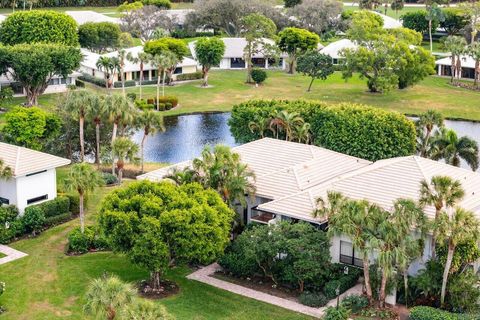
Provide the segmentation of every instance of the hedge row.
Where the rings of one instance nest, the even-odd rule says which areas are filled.
[[[98,86],[105,88],[105,81],[104,79],[100,79],[87,74],[81,74],[83,75],[77,78],[83,81],[91,83]]]
[[[41,209],[46,219],[47,218],[63,214],[70,212],[70,198],[67,196],[59,196],[55,198],[55,199],[43,202],[39,204],[28,207],[26,208],[31,208],[35,207]]]
[[[292,101],[278,100],[252,100],[234,106],[229,124],[232,134],[238,142],[246,143],[260,138],[260,133],[249,130],[249,123],[257,121],[261,118],[271,118],[273,114],[282,110],[299,113],[306,122],[310,123],[314,144],[342,153],[373,161],[388,158],[414,154],[416,135],[414,123],[403,115],[398,113],[358,104],[343,103],[334,105],[316,101],[296,100]],[[266,129],[265,134],[272,136],[270,131]]]
[[[420,306],[410,309],[410,320],[476,320],[480,319],[480,315],[460,314],[456,313],[452,313],[442,310],[430,307],[424,306]]]
[[[197,71],[197,72],[192,73],[178,74],[176,80],[179,81],[196,80],[204,78],[202,72]]]
[[[136,81],[132,80],[126,80],[124,83],[124,87],[132,87],[136,86]],[[113,85],[114,88],[121,88],[122,86],[122,82],[120,81],[115,81]]]
[[[69,233],[68,238],[67,252],[72,253],[78,254],[82,254],[87,252],[91,250],[104,250],[108,248],[108,245],[104,238],[100,237],[92,226],[87,226],[82,234],[79,227],[75,228]]]
[[[124,3],[124,0],[39,0],[35,1],[33,6],[36,8],[55,7],[80,7],[93,6],[97,7],[110,6],[118,6]],[[23,2],[16,1],[12,0],[0,0],[0,8],[7,8],[11,9],[14,2],[17,8],[23,8]],[[30,6],[27,2],[26,7]]]

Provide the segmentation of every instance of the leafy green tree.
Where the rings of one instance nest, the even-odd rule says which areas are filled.
[[[306,92],[311,92],[311,87],[315,79],[327,80],[328,76],[334,73],[334,69],[331,56],[326,55],[321,53],[315,50],[313,50],[306,53],[298,58],[297,70],[301,73],[312,78]]]
[[[432,149],[431,137],[434,132],[434,129],[444,128],[444,119],[443,115],[439,112],[435,110],[429,110],[419,115],[419,119],[416,121],[417,139],[417,150],[418,154],[422,157],[428,157],[431,155]]]
[[[86,295],[86,303],[84,306],[84,311],[88,314],[92,315],[99,319],[113,320],[121,317],[117,317],[125,306],[131,304],[134,300],[136,295],[136,291],[131,284],[124,282],[116,276],[112,275],[113,276],[104,276],[94,280],[89,284]]]
[[[434,30],[432,26],[433,25],[433,21],[443,22],[445,19],[445,17],[442,10],[441,9],[437,4],[433,3],[432,5],[428,6],[427,7],[427,13],[425,17],[426,18],[428,22],[428,26],[430,45],[430,49],[431,53],[433,51],[433,47],[432,32]]]
[[[137,153],[138,155],[138,145],[127,137],[120,137],[115,139],[112,145],[112,153],[113,161],[117,160],[116,161],[116,165],[118,173],[118,180],[120,184],[122,182],[124,166],[126,162],[137,164],[138,162]]]
[[[166,54],[166,52],[170,52],[174,54],[176,59],[170,61],[173,63],[166,69],[168,76],[169,82],[173,81],[173,73],[176,68],[177,63],[181,62],[187,56],[191,54],[186,44],[182,39],[168,38],[162,38],[157,40],[149,41],[144,45],[144,52],[149,54],[153,56]]]
[[[24,88],[26,93],[28,106],[38,105],[38,96],[43,94],[48,85],[49,81],[56,76],[60,76],[66,79],[74,70],[78,69],[82,57],[79,49],[74,47],[65,46],[60,44],[44,44],[39,43],[35,44],[21,44],[8,47],[0,47],[0,55],[4,53],[7,57],[4,67],[8,68],[12,79],[18,82]]]
[[[475,61],[475,66],[474,71],[475,69],[474,82],[474,86],[478,88],[478,86],[480,75],[480,44],[479,42],[475,42],[469,46],[467,50],[468,51],[468,55]]]
[[[443,159],[448,164],[459,167],[462,158],[470,167],[474,171],[478,170],[479,163],[479,152],[478,143],[474,140],[466,136],[461,137],[459,138],[454,130],[442,128],[435,135],[432,142],[433,148],[431,156],[432,159],[437,160]]]
[[[99,220],[99,227],[114,251],[125,253],[134,263],[146,266],[153,271],[163,269],[165,257],[170,257],[169,266],[176,262],[197,263],[205,264],[210,263],[219,257],[229,242],[231,225],[235,214],[222,200],[215,191],[206,189],[198,184],[187,184],[180,186],[176,186],[169,182],[155,183],[144,180],[129,184],[125,187],[117,189],[105,197],[100,209]],[[158,255],[151,264],[147,261],[149,257],[153,259],[152,254],[147,251],[144,245],[155,251]]]
[[[144,173],[144,146],[147,136],[153,134],[158,130],[165,131],[163,116],[157,112],[151,110],[147,110],[140,113],[138,117],[136,117],[137,125],[143,131],[143,135],[142,140],[140,145],[141,151],[141,172]]]
[[[381,36],[385,34],[386,31],[382,28],[384,23],[382,17],[372,12],[365,10],[361,10],[352,13],[349,29],[347,31],[347,35],[349,39],[359,42],[363,42],[377,39]]]
[[[171,4],[170,0],[143,0],[142,3],[146,6],[148,5],[155,6],[160,9],[171,9]]]
[[[84,214],[84,199],[86,194],[90,192],[94,192],[97,188],[103,185],[103,179],[98,171],[97,171],[90,165],[86,163],[80,163],[72,165],[68,174],[64,182],[65,187],[70,191],[76,191],[79,195],[79,214],[81,231],[83,234],[85,229]]]
[[[445,49],[451,53],[451,84],[455,83],[456,79],[461,77],[461,55],[465,53],[467,49],[467,44],[465,38],[458,36],[448,36],[444,41],[444,45]]]
[[[29,44],[38,43],[53,43],[70,46],[78,46],[77,24],[74,19],[67,14],[55,11],[47,10],[33,10],[31,11],[19,11],[9,15],[1,25],[0,30],[0,42],[6,45],[13,45],[23,43]]]
[[[422,34],[426,34],[429,30],[429,21],[427,18],[427,12],[422,10],[414,11],[405,13],[401,16],[403,27],[411,29],[416,31]],[[436,20],[432,20],[431,23],[432,30],[436,30],[440,23]]]
[[[434,226],[432,234],[431,249],[432,259],[435,260],[436,256],[437,231],[435,227],[438,224],[442,211],[454,207],[464,196],[465,192],[460,181],[451,178],[447,176],[433,176],[430,181],[425,180],[421,181],[419,201],[421,205],[430,205],[435,207],[435,211]]]
[[[468,21],[469,21],[470,37],[470,44],[473,44],[475,42],[477,34],[480,28],[480,24],[478,22],[480,19],[480,2],[474,1],[470,2],[470,1],[466,2],[458,3],[458,7],[463,10],[469,18]]]
[[[3,180],[10,179],[13,175],[13,173],[11,168],[5,165],[4,160],[0,159],[0,179],[5,179]]]
[[[392,0],[391,5],[390,4],[391,9],[395,11],[395,16],[398,17],[398,12],[402,10],[404,7],[404,0]]]
[[[241,19],[241,36],[245,37],[246,43],[247,43],[245,47],[244,52],[247,68],[247,83],[252,83],[252,73],[253,65],[252,58],[261,51],[265,50],[268,45],[264,39],[273,37],[277,31],[275,23],[270,19],[261,14],[253,13],[246,16]]]
[[[6,142],[37,150],[42,150],[47,142],[58,136],[61,125],[60,120],[55,114],[47,112],[37,107],[26,108],[22,107],[15,107],[5,114],[5,125],[1,130],[4,136],[3,138]]]
[[[203,79],[202,87],[208,87],[208,74],[211,68],[215,66],[219,65],[223,57],[225,50],[225,44],[221,39],[217,38],[209,38],[205,37],[200,39],[195,42],[195,54],[196,58],[202,67]]]
[[[109,49],[113,49],[119,47],[119,43],[121,32],[119,25],[111,22],[87,22],[87,23],[80,25],[78,29],[78,34],[79,42],[81,47],[87,48],[92,51],[102,53]]]
[[[343,10],[342,2],[329,0],[303,0],[300,4],[288,9],[286,13],[287,17],[295,17],[294,25],[308,30],[319,35],[324,35],[333,29],[332,24],[342,12]],[[288,21],[289,23],[285,26],[291,26],[293,21]]]
[[[435,73],[435,60],[431,52],[420,47],[412,47],[406,43],[397,43],[396,48],[398,51],[398,62],[396,66],[396,73],[398,77],[398,89],[404,89],[418,83],[427,77]]]
[[[469,17],[464,10],[456,8],[446,8],[442,10],[444,17],[443,21],[440,21],[440,27],[446,31],[448,35],[454,35],[458,33],[463,29],[469,24]]]
[[[289,65],[288,72],[291,74],[295,73],[296,63],[298,57],[303,54],[309,50],[316,49],[319,42],[319,38],[316,34],[304,29],[290,27],[282,30],[278,35],[278,45],[281,50],[289,55]]]
[[[83,162],[85,154],[84,129],[85,118],[88,112],[92,109],[98,109],[101,102],[98,96],[94,93],[89,91],[83,90],[74,90],[67,93],[67,96],[64,105],[65,110],[70,113],[72,117],[79,121],[80,150],[80,161]],[[98,139],[96,143],[99,143]],[[98,138],[99,140],[99,133]]]
[[[457,207],[453,214],[442,212],[437,222],[438,240],[442,242],[444,241],[448,243],[448,253],[443,274],[441,294],[441,305],[444,306],[448,279],[453,258],[457,245],[463,242],[470,241],[478,241],[480,237],[480,223],[475,217],[473,213]]]

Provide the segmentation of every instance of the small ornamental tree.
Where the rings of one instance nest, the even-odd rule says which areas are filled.
[[[311,87],[315,79],[326,80],[334,71],[332,59],[330,56],[323,54],[315,50],[312,50],[299,57],[298,60],[297,70],[301,73],[307,76],[311,77],[311,81],[307,90],[309,92],[311,91]]]
[[[130,184],[126,187],[117,189],[105,197],[100,209],[99,224],[100,229],[114,251],[125,253],[133,262],[149,269],[151,273],[151,284],[154,290],[160,290],[158,286],[162,271],[168,266],[176,262],[197,263],[206,264],[216,260],[223,252],[229,241],[231,225],[235,214],[222,200],[214,190],[205,189],[199,184],[187,184],[180,186],[176,186],[169,182],[155,183],[144,180]]]
[[[306,51],[316,49],[320,39],[318,35],[307,30],[291,27],[282,30],[278,35],[279,36],[278,45],[281,50],[289,55],[289,64],[288,73],[294,74],[295,70],[296,61],[298,57],[306,52]]]
[[[169,38],[162,38],[158,40],[149,41],[145,44],[144,48],[144,52],[153,56],[157,56],[170,52],[174,54],[176,59],[173,59],[174,64],[170,65],[166,70],[169,82],[171,82],[173,77],[173,73],[176,68],[177,63],[181,63],[185,57],[189,55],[190,53],[186,44],[183,40],[179,39]]]
[[[198,61],[202,67],[203,80],[202,87],[208,87],[208,74],[211,68],[219,65],[223,57],[225,50],[225,44],[221,39],[217,38],[206,38],[206,37],[198,40],[195,44],[195,55]]]
[[[78,46],[77,24],[74,19],[67,14],[54,11],[41,10],[34,10],[32,11],[18,11],[8,16],[0,27],[0,42],[6,45],[13,45],[23,43],[54,43],[72,46]]]

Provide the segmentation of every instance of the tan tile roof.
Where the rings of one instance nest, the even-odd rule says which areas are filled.
[[[312,212],[316,209],[315,202],[320,197],[326,197],[327,191],[332,190],[340,192],[349,198],[358,199],[365,199],[382,206],[386,209],[390,209],[397,198],[405,198],[418,200],[420,183],[423,179],[429,180],[435,175],[444,175],[461,181],[466,193],[465,198],[458,204],[463,208],[473,211],[480,217],[480,174],[464,169],[452,166],[439,162],[415,156],[408,156],[378,161],[370,165],[337,177],[301,192],[291,195],[260,205],[259,209],[274,213],[305,219],[312,219]],[[424,210],[429,217],[433,217],[435,213],[434,207],[428,207]]]
[[[0,157],[4,162],[4,164],[12,169],[14,176],[23,176],[29,174],[70,164],[70,160],[48,154],[30,149],[0,142]]]

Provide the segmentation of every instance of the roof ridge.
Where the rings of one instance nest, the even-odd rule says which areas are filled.
[[[16,175],[17,173],[17,169],[19,165],[20,157],[20,153],[21,147],[17,147],[17,151],[15,163],[15,168],[13,168],[13,175]]]

